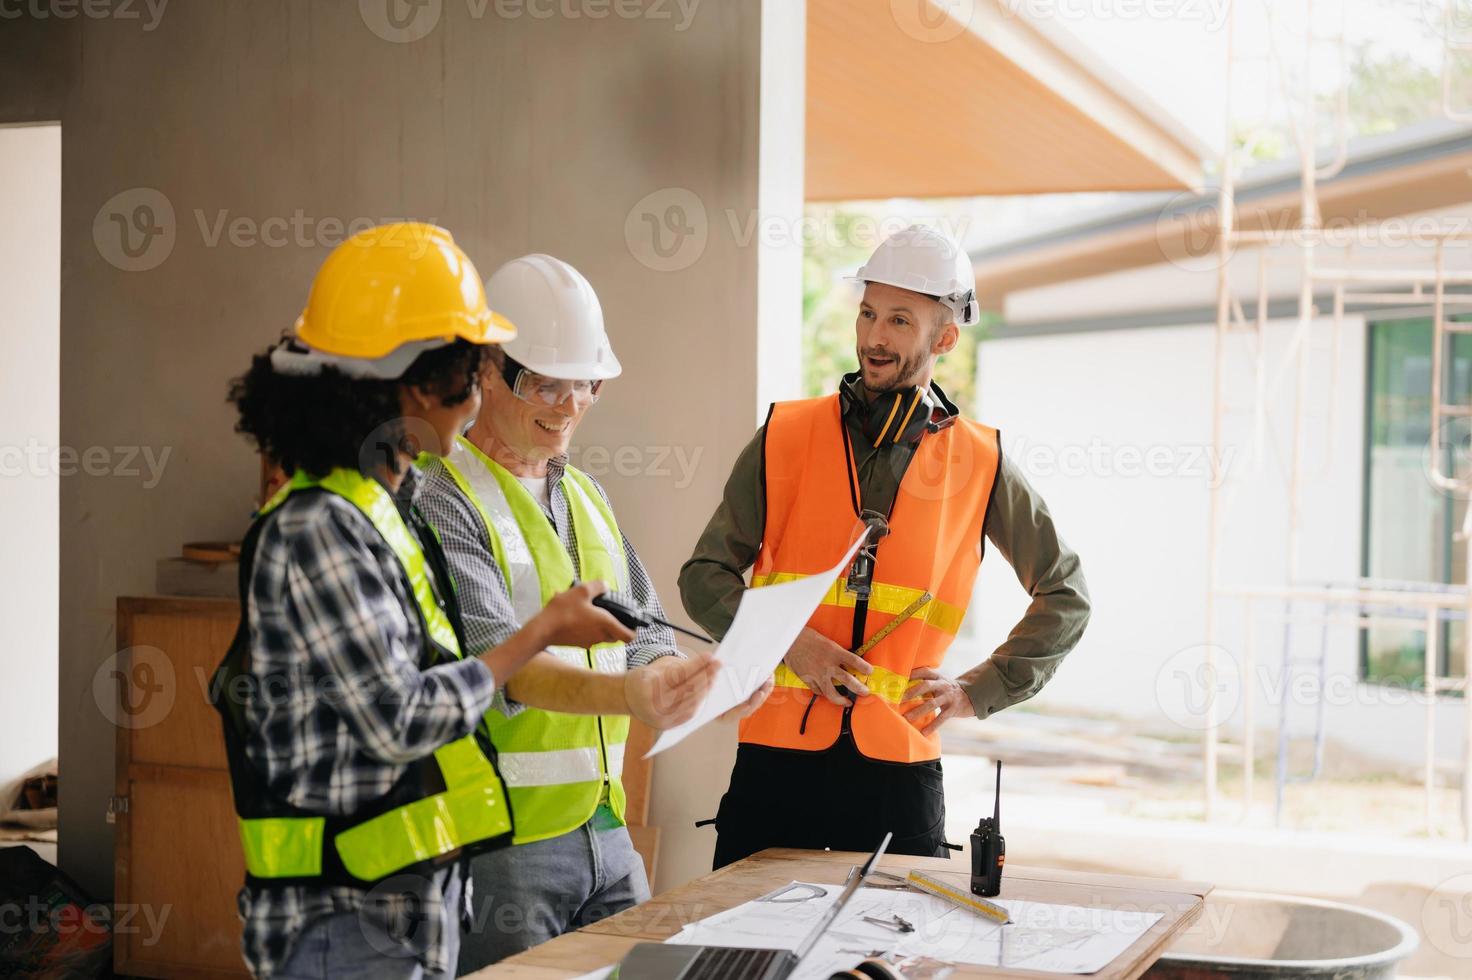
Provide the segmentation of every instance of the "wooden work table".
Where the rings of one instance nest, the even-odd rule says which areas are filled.
[[[687,924],[754,899],[793,880],[842,884],[850,869],[868,856],[854,853],[771,849],[660,895],[646,903],[571,934],[565,935],[475,974],[474,978],[523,978],[527,980],[563,980],[615,963],[635,942],[666,940]],[[1164,916],[1132,946],[1105,969],[1087,976],[1101,980],[1130,980],[1143,974],[1168,946],[1199,916],[1212,886],[1206,883],[1031,868],[1008,864],[1000,897],[1072,905],[1159,911]],[[959,860],[886,855],[880,866],[900,875],[913,868],[938,874],[969,891],[968,868]],[[1070,975],[958,965],[951,977],[1058,977]]]

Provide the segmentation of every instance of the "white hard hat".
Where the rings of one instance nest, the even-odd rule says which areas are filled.
[[[518,326],[516,337],[501,344],[501,350],[529,370],[551,378],[567,380],[602,380],[617,377],[622,371],[606,334],[600,302],[588,281],[568,263],[545,254],[530,254],[505,263],[491,275],[484,286],[493,308]]]
[[[979,323],[980,313],[975,294],[975,275],[970,256],[950,237],[920,225],[913,225],[891,235],[878,246],[868,261],[851,279],[858,281],[883,283],[933,297],[952,310],[959,324],[964,326]],[[507,315],[520,326],[513,313],[508,310]]]

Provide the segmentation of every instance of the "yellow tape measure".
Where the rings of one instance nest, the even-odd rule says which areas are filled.
[[[857,656],[862,657],[881,641],[901,625],[916,614],[924,605],[931,601],[932,597],[930,593],[926,592],[913,601],[897,615],[882,627],[867,641],[854,652]]]
[[[906,621],[911,618],[932,599],[931,593],[925,592],[913,601],[897,615],[882,627],[867,641],[854,651],[856,656],[862,658],[880,642]],[[843,668],[849,674],[867,685],[870,683],[872,675],[864,675],[853,669]],[[903,685],[897,694],[902,698],[909,688],[909,679],[901,678]]]

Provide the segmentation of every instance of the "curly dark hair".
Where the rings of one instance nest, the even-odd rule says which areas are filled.
[[[250,437],[262,453],[290,474],[298,468],[317,478],[327,475],[333,468],[363,469],[366,452],[383,443],[403,445],[409,433],[405,431],[399,392],[402,384],[422,388],[452,406],[471,398],[485,370],[487,347],[459,340],[420,354],[401,377],[393,380],[355,379],[331,367],[312,377],[277,373],[269,358],[276,345],[253,357],[249,370],[231,382],[228,399],[240,413],[235,430]],[[397,468],[397,456],[390,454],[389,465]]]

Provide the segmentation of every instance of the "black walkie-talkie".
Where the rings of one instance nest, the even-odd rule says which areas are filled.
[[[976,830],[971,834],[971,890],[974,894],[990,897],[999,895],[1005,856],[1005,842],[1000,829],[1000,796],[1001,760],[997,760],[996,789],[993,818],[981,818]]]

